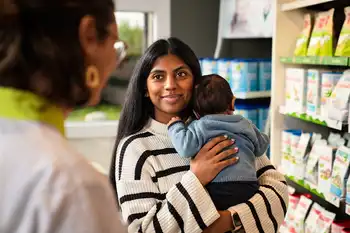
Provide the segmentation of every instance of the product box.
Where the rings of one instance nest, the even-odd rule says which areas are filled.
[[[260,131],[264,131],[265,130],[266,122],[266,121],[268,117],[269,111],[269,105],[259,105],[258,108],[258,122],[257,126]]]
[[[252,59],[235,59],[231,61],[232,82],[231,84],[232,90],[234,93],[245,92],[251,92],[258,91],[258,63],[256,60]]]
[[[332,72],[324,72],[323,74],[322,72],[321,85],[321,99],[320,110],[320,114],[323,119],[328,119],[328,107],[329,99],[331,96],[334,88],[341,77],[342,75],[342,73]]]
[[[216,73],[217,73],[218,70],[217,65],[217,60],[212,58],[203,58],[201,62],[202,68],[202,74],[205,75]]]
[[[342,146],[338,148],[338,149],[335,156],[335,160],[333,166],[331,180],[331,194],[339,200],[343,197],[345,196],[345,192],[344,192],[346,184],[346,179],[348,178],[348,174],[350,161],[350,148],[343,146]]]
[[[231,87],[232,81],[231,64],[231,60],[229,59],[218,59],[217,62],[217,67],[218,75],[219,75],[226,79],[230,85]]]
[[[321,102],[321,85],[322,71],[314,69],[309,69],[307,72],[307,100],[306,111],[308,115],[315,116],[319,115]]]
[[[265,60],[261,60],[259,61],[258,76],[258,81],[259,85],[258,90],[261,91],[270,91],[271,89],[271,75],[272,77],[271,70],[271,59],[267,59]]]
[[[235,114],[240,115],[250,120],[253,124],[257,126],[258,124],[258,106],[254,105],[246,104],[236,104],[235,107]]]
[[[285,78],[285,86],[286,94],[285,98],[286,98],[285,102],[286,108],[294,112],[299,113],[305,113],[306,103],[307,81],[307,76],[306,71],[305,69],[297,68],[288,68],[286,69]]]

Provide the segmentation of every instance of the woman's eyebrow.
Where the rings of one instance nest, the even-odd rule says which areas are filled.
[[[151,74],[154,73],[165,73],[165,71],[164,70],[156,69],[155,70],[151,70],[150,74],[151,72]]]
[[[183,65],[181,66],[180,66],[174,69],[173,72],[176,72],[182,69],[189,69],[188,66],[184,65]]]

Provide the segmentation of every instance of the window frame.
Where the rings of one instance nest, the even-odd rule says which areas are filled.
[[[171,24],[170,7],[171,7],[170,0],[115,0],[116,7],[115,11],[120,12],[118,11],[129,12],[139,12],[150,13],[152,14],[153,24],[147,26],[151,27],[151,32],[154,33],[147,38],[148,46],[155,41],[162,38],[166,38],[170,37],[171,31],[170,26],[171,28]]]

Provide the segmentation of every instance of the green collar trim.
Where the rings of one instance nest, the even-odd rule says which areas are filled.
[[[20,120],[35,121],[44,123],[52,126],[56,128],[60,133],[64,135],[64,115],[62,109],[61,109],[38,96],[30,92],[18,90],[19,89],[6,88],[0,87],[0,117],[5,118]]]

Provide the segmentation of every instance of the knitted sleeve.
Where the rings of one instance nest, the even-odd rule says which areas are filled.
[[[284,176],[275,169],[266,155],[264,155],[256,158],[256,165],[258,181],[260,185],[258,192],[247,202],[231,207],[229,210],[233,212],[237,212],[241,220],[246,232],[253,233],[263,232],[268,233],[273,233],[277,232],[284,219],[286,213],[288,202],[288,192],[286,182]]]
[[[198,233],[214,222],[219,216],[219,215],[209,195],[194,174],[190,171],[186,172],[180,181],[168,190],[163,193],[155,179],[154,181],[155,173],[149,154],[155,156],[161,153],[174,153],[174,156],[178,156],[173,148],[167,148],[154,150],[150,149],[146,150],[140,148],[140,144],[131,143],[125,147],[125,142],[118,149],[116,166],[117,164],[116,175],[117,179],[116,183],[118,192],[118,199],[124,221],[128,222],[128,232],[158,233],[159,232],[189,232]]]

